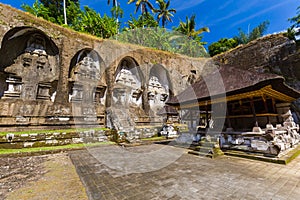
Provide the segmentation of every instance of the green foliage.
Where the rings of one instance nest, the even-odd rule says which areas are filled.
[[[261,23],[256,27],[249,33],[248,34],[246,33],[241,29],[239,29],[239,35],[234,37],[235,40],[238,41],[238,44],[245,44],[249,43],[249,42],[259,38],[260,36],[261,38],[266,31],[270,23],[268,22],[270,21],[265,21]]]
[[[296,34],[296,30],[295,32],[294,28],[290,27],[292,28],[288,28],[287,30],[288,31],[283,34],[291,40],[296,40],[296,36],[295,38]]]
[[[128,0],[128,3],[135,3],[136,7],[136,12],[140,7],[142,10],[142,14],[136,19],[131,14],[131,19],[126,22],[128,26],[123,29],[124,34],[118,36],[118,40],[131,43],[168,51],[195,57],[203,56],[207,56],[207,53],[203,47],[202,37],[200,34],[203,32],[209,32],[209,28],[205,27],[195,31],[196,23],[194,14],[189,20],[188,16],[186,22],[180,22],[180,24],[175,30],[182,34],[168,32],[164,29],[147,29],[150,27],[158,28],[160,19],[162,23],[163,28],[167,21],[172,22],[171,18],[176,11],[175,9],[169,9],[170,4],[170,0],[156,0],[156,3],[160,6],[155,11],[157,14],[157,20],[155,20],[154,16],[147,12],[148,8],[154,11],[154,8],[149,0]],[[117,4],[117,0],[107,0],[108,5],[112,2],[113,6],[111,10],[113,17],[110,17],[105,14],[102,16],[93,9],[86,6],[82,9],[78,0],[67,0],[67,26],[77,31],[87,33],[104,38],[110,38],[119,32],[120,25],[115,18],[122,17],[123,11]],[[23,5],[24,10],[50,21],[64,26],[63,7],[63,0],[36,0],[33,6]]]
[[[157,13],[157,18],[158,24],[161,19],[162,21],[162,27],[164,28],[167,21],[172,22],[172,21],[171,17],[175,16],[171,13],[176,13],[176,10],[171,8],[170,10],[169,8],[170,4],[170,0],[169,0],[166,2],[163,0],[156,0],[156,2],[159,6],[159,8],[158,9],[154,9],[154,12]]]
[[[11,133],[16,134],[14,135],[29,134],[37,134],[54,133],[67,133],[80,132],[93,130],[98,131],[102,130],[103,131],[107,131],[110,129],[104,128],[73,128],[72,129],[68,129],[50,130],[29,130],[25,131],[11,132],[0,132],[0,136],[6,136],[6,134]]]
[[[213,56],[227,51],[237,46],[238,44],[238,40],[237,42],[234,38],[226,39],[228,38],[223,38],[216,42],[212,43],[208,48],[210,56]]]
[[[81,16],[83,15],[83,11],[80,8],[80,7],[79,3],[70,1],[69,5],[68,6],[66,11],[67,15],[67,21],[69,26],[73,28],[79,25],[80,23]],[[58,20],[60,25],[63,25],[64,23],[64,21],[63,16],[60,16]]]
[[[289,28],[288,28],[286,33],[284,33],[286,37],[287,36],[290,40],[294,40],[298,43],[296,44],[299,44],[299,41],[296,41],[296,35],[299,36],[299,32],[297,33],[295,29],[296,27],[297,29],[300,25],[300,6],[298,7],[297,8],[297,13],[296,11],[297,15],[296,16],[288,19],[288,21],[292,23],[292,26]]]
[[[201,44],[206,44],[205,42],[201,42],[203,36],[201,34],[204,32],[210,32],[209,28],[208,27],[204,27],[197,30],[195,29],[196,27],[196,23],[195,19],[196,15],[194,14],[189,18],[190,17],[186,16],[186,22],[180,21],[180,22],[179,26],[174,28],[174,30],[179,32],[187,36],[188,36],[189,39],[192,39],[199,42]]]
[[[119,6],[113,6],[111,10],[111,13],[114,18],[120,18],[118,17],[122,18],[124,14],[124,13],[123,9]]]
[[[74,16],[72,21],[67,21],[70,22],[69,26],[75,30],[81,32],[83,32],[91,34],[95,36],[105,38],[109,38],[118,33],[119,25],[115,19],[106,15],[102,16],[93,9],[92,9],[87,6],[85,6],[83,12],[78,6],[74,5],[73,9],[68,10],[70,15],[70,16]]]
[[[51,12],[50,10],[37,0],[32,4],[34,5],[30,6],[26,4],[22,4],[22,6],[21,6],[25,11],[30,13],[36,16],[37,17],[41,17],[51,22],[56,23],[56,20],[53,16],[52,18]]]
[[[64,24],[63,5],[63,0],[39,0],[42,5],[48,9],[49,13],[49,17],[52,19],[54,19],[54,21],[50,21],[61,25]],[[66,6],[68,9],[71,4],[75,4],[79,6],[79,0],[66,0]],[[72,20],[72,19],[71,15],[67,20]],[[44,19],[49,20],[47,19],[43,17]]]
[[[81,10],[80,5],[78,1],[74,1],[68,0],[67,7],[67,16],[68,26],[77,31],[82,32],[88,33],[100,37],[105,38],[109,38],[118,33],[119,27],[120,26],[115,19],[106,15],[102,17],[95,10],[85,6],[83,10]],[[39,0],[43,3],[41,3],[37,0],[32,7],[28,5],[24,5],[22,6],[24,10],[33,14],[39,17],[42,17],[47,20],[58,24],[63,25],[64,23],[62,8],[62,1],[58,0],[53,0],[49,1],[43,0]],[[117,10],[115,14],[117,15],[121,15],[121,10]]]
[[[168,51],[173,53],[177,53],[193,57],[207,57],[208,55],[202,44],[197,41],[195,41],[185,35],[174,31],[168,31],[163,28],[155,27],[157,28],[144,28],[132,29],[127,31],[123,31],[121,34],[117,35],[118,41],[149,47],[160,50]]]
[[[120,6],[117,2],[117,0],[111,0],[113,1],[108,0],[107,3],[109,6],[111,1],[112,3],[111,13],[112,17],[113,17],[117,19],[120,17],[121,18],[123,17],[124,13],[123,9]]]
[[[105,14],[102,18],[99,13],[92,9],[87,6],[85,6],[83,12],[78,16],[76,20],[79,20],[72,26],[71,26],[73,29],[77,31],[89,33],[96,36],[104,38],[107,38],[111,37],[116,34],[119,27],[119,25],[116,21],[116,20],[106,15]]]
[[[141,12],[142,14],[149,13],[148,10],[149,8],[152,12],[154,9],[154,8],[150,1],[148,0],[128,0],[128,4],[136,3],[135,4],[136,6],[135,13],[137,12],[139,8],[141,8]]]
[[[151,14],[147,13],[144,14],[139,16],[138,19],[137,19],[131,15],[130,16],[130,20],[129,20],[125,23],[128,24],[128,27],[126,27],[122,30],[124,31],[126,31],[128,30],[141,28],[150,27],[158,27],[158,23],[157,22]]]
[[[288,21],[289,21],[294,24],[292,26],[291,28],[293,29],[294,27],[298,27],[300,24],[300,6],[298,7],[297,8],[297,15],[293,17],[288,19]]]
[[[245,33],[242,29],[239,29],[239,34],[233,38],[229,39],[225,38],[220,39],[218,42],[213,43],[208,47],[210,56],[213,56],[229,50],[235,47],[240,44],[246,44],[250,42],[263,36],[263,35],[266,31],[269,25],[269,21],[265,21],[261,23],[250,32],[249,33]]]
[[[0,155],[3,154],[10,154],[29,153],[41,152],[50,151],[55,151],[71,149],[79,149],[89,147],[100,146],[98,145],[116,144],[113,142],[99,142],[95,143],[91,143],[87,144],[82,143],[76,144],[70,144],[61,146],[57,146],[39,147],[30,148],[14,149],[0,149]]]
[[[143,138],[140,140],[145,141],[158,141],[163,140],[166,138],[162,136],[157,136],[157,134],[152,137],[148,138]]]

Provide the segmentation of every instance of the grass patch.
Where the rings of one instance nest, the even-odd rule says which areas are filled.
[[[300,144],[298,144],[298,145],[295,149],[288,153],[288,155],[291,155],[285,160],[285,164],[287,164],[291,162],[293,160],[300,155]]]
[[[10,131],[0,132],[0,136],[6,136],[6,134],[11,133],[16,135],[27,134],[35,134],[52,133],[64,133],[79,132],[92,130],[99,131],[104,130],[102,131],[109,130],[108,128],[73,128],[71,129],[67,129],[49,130],[30,130],[14,132]]]
[[[143,141],[151,141],[162,140],[166,138],[164,136],[160,136],[158,137],[144,138],[140,139]]]
[[[7,154],[24,153],[30,153],[46,151],[64,150],[73,149],[77,149],[87,147],[91,147],[110,144],[116,144],[113,142],[101,142],[99,143],[94,143],[82,144],[84,143],[76,144],[72,144],[60,146],[41,147],[31,148],[13,149],[0,149],[0,155],[3,154]]]

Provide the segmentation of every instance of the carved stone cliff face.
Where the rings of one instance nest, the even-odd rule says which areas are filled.
[[[106,126],[106,115],[114,106],[126,108],[127,112],[122,119],[126,119],[128,127],[134,120],[143,123],[150,119],[149,115],[159,118],[156,114],[171,95],[177,95],[200,76],[203,69],[210,59],[204,58],[193,58],[128,44],[123,44],[116,41],[104,40],[70,30],[22,12],[0,4],[0,36],[1,40],[0,57],[0,115],[6,118],[0,118],[0,126],[6,125],[26,128],[31,127],[43,127],[60,126],[67,127],[77,125],[95,125]],[[127,119],[128,115],[132,119]]]
[[[249,70],[255,70],[258,72],[273,73],[281,75],[289,79],[291,78],[300,80],[299,64],[300,55],[296,45],[295,41],[289,39],[280,34],[276,35],[272,35],[266,36],[251,42],[248,44],[239,46],[236,48],[223,54],[213,57],[213,59],[223,65],[227,65],[244,69]]]
[[[205,73],[204,67],[214,65],[215,61],[223,65],[229,65],[245,69],[282,74],[290,84],[300,91],[300,61],[300,56],[295,43],[280,35],[272,35],[260,39],[213,58],[193,58],[128,44],[122,44],[115,41],[99,39],[85,34],[81,34],[0,4],[0,36],[1,40],[0,57],[0,114],[6,118],[0,118],[0,125],[22,125],[26,127],[33,126],[73,126],[77,123],[87,124],[94,123],[102,126],[106,125],[105,118],[108,108],[117,105],[122,106],[129,102],[129,112],[124,118],[130,115],[133,120],[142,120],[137,118],[153,116],[164,104],[170,96],[177,95]]]
[[[231,66],[248,70],[254,70],[258,72],[267,73],[272,73],[277,74],[282,76],[286,79],[286,83],[300,92],[300,47],[296,45],[296,42],[285,37],[281,34],[274,34],[276,35],[271,35],[260,38],[245,45],[241,45],[234,49],[214,57],[212,59],[221,65]],[[291,105],[300,113],[300,101],[299,99]]]

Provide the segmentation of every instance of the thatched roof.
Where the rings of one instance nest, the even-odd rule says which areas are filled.
[[[272,85],[273,89],[286,95],[296,99],[300,97],[300,93],[288,86],[284,82],[284,78],[278,75],[273,74],[259,73],[251,71],[244,70],[233,67],[224,66],[220,66],[215,68],[212,72],[205,76],[191,85],[178,95],[168,100],[167,104],[172,105],[184,104],[188,104],[196,101],[204,101],[226,95],[227,97],[231,95],[243,93],[257,90],[268,85]]]

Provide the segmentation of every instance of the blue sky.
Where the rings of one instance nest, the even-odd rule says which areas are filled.
[[[171,4],[170,8],[175,8],[177,11],[173,19],[173,23],[166,26],[170,28],[178,25],[180,20],[185,21],[186,16],[190,16],[192,14],[196,14],[197,29],[206,26],[210,28],[210,33],[204,33],[203,41],[205,41],[209,44],[225,37],[230,38],[238,34],[238,28],[242,28],[246,32],[252,29],[265,20],[269,20],[270,24],[268,29],[267,34],[285,30],[292,24],[288,22],[288,18],[294,17],[296,14],[296,8],[300,5],[300,1],[296,0],[184,0],[171,0]],[[107,0],[80,0],[81,5],[87,5],[94,9],[102,15],[106,13],[110,15],[110,6],[107,5]],[[124,18],[120,21],[125,21],[129,18],[129,14],[134,12],[135,7],[134,4],[127,5],[127,0],[118,0],[125,13]],[[20,9],[21,3],[25,3],[32,5],[35,0],[0,0],[1,3],[4,3]],[[150,0],[155,5],[154,0]]]

